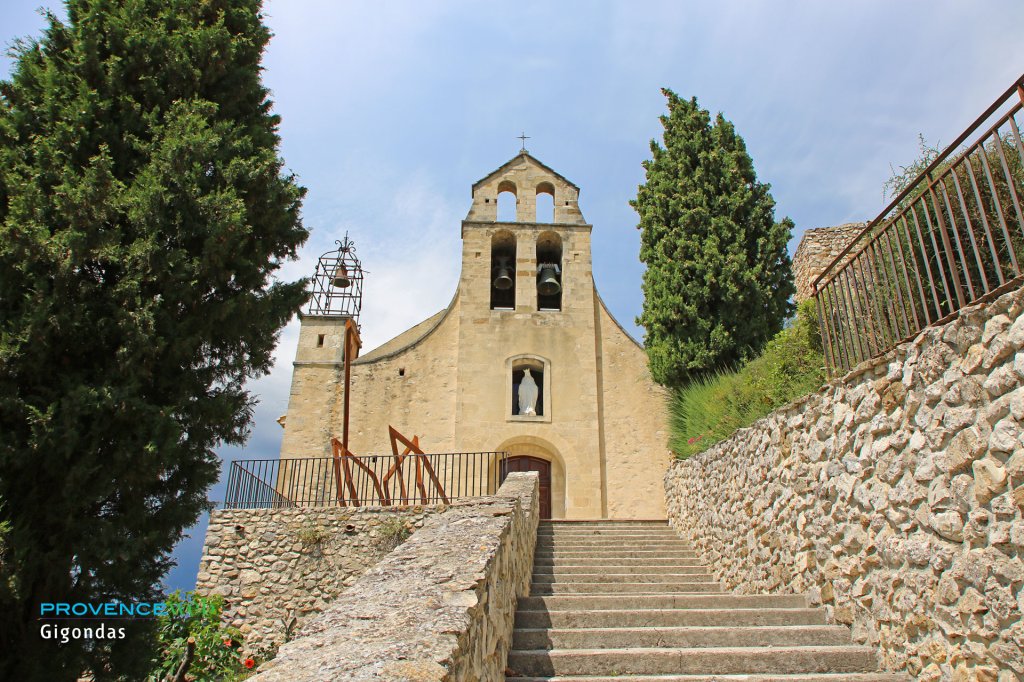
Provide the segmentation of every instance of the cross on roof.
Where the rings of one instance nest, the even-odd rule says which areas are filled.
[[[532,139],[528,136],[525,136],[525,132],[524,132],[517,138],[522,141],[521,152],[525,152],[527,151],[525,147],[525,140],[528,139]]]

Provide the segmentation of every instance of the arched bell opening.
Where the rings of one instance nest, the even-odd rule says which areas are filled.
[[[537,305],[539,311],[560,311],[562,302],[562,240],[556,232],[546,231],[539,235],[536,246],[537,262]]]
[[[536,189],[536,217],[535,221],[538,223],[554,223],[554,203],[555,187],[549,182],[541,182]]]
[[[516,239],[512,232],[506,230],[502,230],[495,233],[491,238],[490,287],[490,309],[495,310],[515,310],[515,288]]]
[[[518,219],[517,213],[518,205],[517,188],[514,182],[508,180],[504,180],[497,186],[497,222],[516,222]]]

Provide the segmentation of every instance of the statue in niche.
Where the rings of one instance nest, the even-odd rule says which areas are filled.
[[[524,376],[519,386],[518,399],[519,415],[536,415],[536,405],[539,393],[538,387],[531,373],[530,369],[526,368],[524,372]]]

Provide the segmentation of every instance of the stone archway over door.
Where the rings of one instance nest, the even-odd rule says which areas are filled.
[[[535,471],[539,473],[540,519],[551,519],[551,465],[549,461],[540,458],[525,456],[511,456],[506,460],[502,480],[508,472],[524,472]]]

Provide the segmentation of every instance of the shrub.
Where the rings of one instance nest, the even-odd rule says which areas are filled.
[[[378,528],[379,537],[378,544],[383,551],[388,552],[393,550],[408,538],[411,534],[411,530],[408,523],[399,517],[392,516],[384,519],[379,525]]]
[[[242,638],[238,629],[221,624],[223,600],[220,596],[203,597],[191,592],[183,596],[177,591],[165,598],[169,610],[158,618],[157,655],[147,681],[158,682],[172,678],[185,656],[189,636],[195,640],[194,658],[187,672],[187,679],[199,682],[218,682],[242,680],[254,674],[255,667],[274,656],[277,647],[268,647],[248,655],[241,654]],[[180,608],[187,604],[187,609]]]
[[[722,370],[696,379],[674,392],[670,404],[670,448],[681,458],[689,457],[727,438],[739,428],[745,427],[774,410],[819,388],[825,379],[823,355],[816,311],[812,300],[800,303],[796,319],[770,340],[760,355],[736,370]]]
[[[330,534],[323,528],[311,525],[304,525],[297,533],[297,537],[299,541],[305,549],[322,549],[323,545],[330,539]]]

